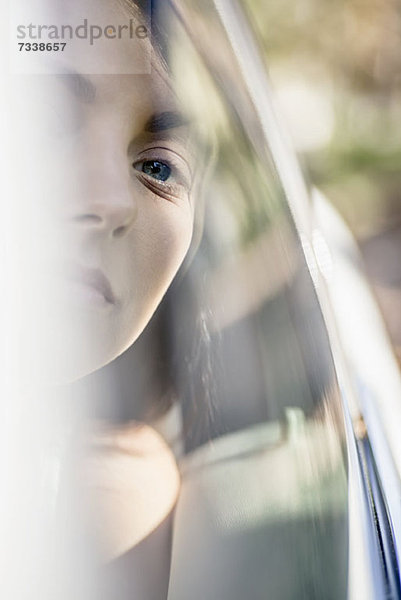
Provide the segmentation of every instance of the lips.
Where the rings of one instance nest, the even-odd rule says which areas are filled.
[[[84,287],[102,297],[105,303],[110,304],[115,304],[116,300],[109,281],[101,270],[82,266],[77,263],[69,262],[64,265],[63,274],[67,279]]]

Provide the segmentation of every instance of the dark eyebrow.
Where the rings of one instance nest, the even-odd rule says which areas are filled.
[[[86,103],[91,103],[95,100],[96,94],[96,88],[90,80],[76,71],[67,69],[63,69],[63,73],[56,75],[70,90],[77,98]]]
[[[167,111],[162,113],[152,115],[152,116],[146,123],[144,129],[146,132],[153,133],[157,133],[186,125],[190,124],[189,123],[188,119],[186,119],[182,113],[173,111]]]

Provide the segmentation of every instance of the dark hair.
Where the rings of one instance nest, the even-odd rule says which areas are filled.
[[[166,69],[168,68],[169,61],[168,58],[168,50],[169,46],[168,41],[169,37],[168,28],[168,14],[169,8],[167,0],[162,1],[158,0],[118,0],[124,7],[134,14],[134,17],[138,18],[144,21],[151,38],[153,48],[157,53]]]

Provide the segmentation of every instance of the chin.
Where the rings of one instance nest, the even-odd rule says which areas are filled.
[[[69,350],[51,347],[46,348],[31,361],[27,368],[24,368],[24,372],[30,382],[40,386],[66,385],[77,381],[98,370],[110,362],[120,353],[115,350],[98,346],[98,348],[88,348],[88,345],[83,344],[74,349],[70,348]]]
[[[23,379],[29,384],[40,386],[69,384],[85,377],[109,363],[120,354],[128,345],[125,340],[119,341],[114,332],[101,321],[96,329],[70,323],[51,327],[48,323],[41,336],[35,336],[36,344],[31,343],[32,337],[25,346],[20,358],[20,370],[23,375]]]
[[[129,310],[111,310],[107,311],[85,310],[73,310],[69,308],[63,312],[47,311],[46,316],[36,321],[27,332],[21,371],[28,382],[38,385],[62,385],[75,382],[109,364],[131,346],[145,329],[158,305],[158,302],[143,304],[141,311],[132,303]]]
[[[109,328],[100,326],[95,330],[88,331],[83,329],[79,332],[72,327],[67,334],[51,340],[41,352],[36,353],[36,361],[30,364],[31,374],[30,378],[42,385],[66,385],[76,382],[106,366],[128,349],[137,339],[145,328],[149,320],[148,318],[141,323],[127,336],[127,328],[121,327],[121,335],[116,327]]]

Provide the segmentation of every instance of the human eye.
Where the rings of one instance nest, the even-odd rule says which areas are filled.
[[[146,187],[156,194],[169,200],[179,199],[188,196],[191,187],[192,177],[190,168],[185,158],[176,152],[166,148],[151,148],[139,154],[136,159],[132,164],[138,178]]]
[[[152,177],[158,181],[164,182],[171,178],[172,170],[170,166],[166,163],[161,161],[151,159],[153,160],[148,160],[142,161],[134,167],[136,168],[147,175],[147,176]]]

